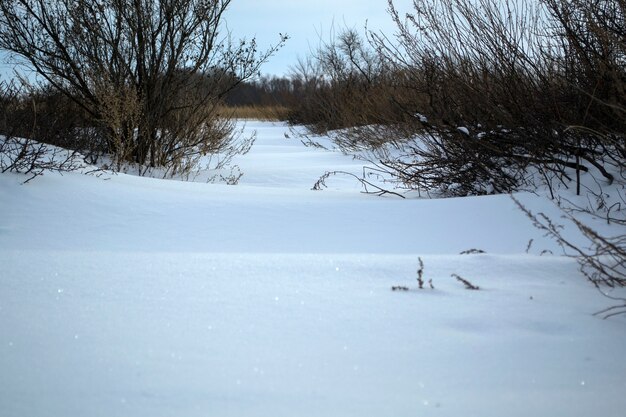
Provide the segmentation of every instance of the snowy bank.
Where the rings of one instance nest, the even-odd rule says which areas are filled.
[[[363,164],[339,153],[308,148],[283,134],[289,129],[281,124],[249,123],[247,129],[257,129],[257,141],[250,152],[236,160],[244,174],[237,186],[159,180],[119,174],[102,177],[50,173],[23,186],[20,175],[0,175],[0,415],[5,416],[422,416],[621,416],[625,407],[626,365],[622,359],[626,337],[624,316],[602,321],[593,314],[607,303],[581,275],[574,259],[562,257],[555,243],[541,236],[508,196],[436,200],[381,198],[361,194],[358,185],[346,178],[331,178],[325,191],[311,191],[312,184],[328,169],[360,173]],[[526,193],[517,196],[531,209],[559,216],[549,201]],[[434,289],[417,290],[418,256],[425,262],[424,277],[433,280]],[[468,291],[450,275],[458,274],[482,288],[478,291]],[[472,248],[488,252],[480,255],[458,255]],[[395,284],[410,287],[408,292],[390,291]]]

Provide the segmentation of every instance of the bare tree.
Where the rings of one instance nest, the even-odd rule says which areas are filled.
[[[94,121],[100,123],[109,150],[123,159],[149,166],[175,166],[192,154],[216,152],[227,146],[231,126],[218,116],[217,106],[225,94],[239,83],[257,74],[259,67],[287,39],[282,34],[278,44],[259,54],[254,40],[233,41],[227,34],[221,34],[223,15],[232,0],[10,0],[0,2],[0,47],[23,61],[56,90],[68,97]]]

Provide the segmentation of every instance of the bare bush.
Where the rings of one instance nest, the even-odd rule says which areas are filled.
[[[626,314],[626,297],[615,296],[610,293],[618,288],[626,287],[626,223],[626,210],[620,208],[612,211],[610,205],[602,208],[578,207],[566,201],[559,201],[559,205],[563,211],[565,220],[576,227],[587,240],[587,244],[583,246],[575,243],[564,235],[562,225],[543,213],[534,213],[516,199],[514,199],[519,208],[528,216],[537,228],[556,241],[562,246],[566,254],[576,257],[581,271],[587,278],[605,296],[619,303],[598,312],[606,318],[619,314]],[[597,216],[599,212],[603,212],[607,223],[613,225],[612,229],[617,231],[609,235],[603,235],[588,225],[590,217]],[[623,186],[617,197],[622,203],[626,202]]]
[[[38,101],[29,94],[25,93],[24,83],[0,81],[0,113],[2,117],[0,121],[0,173],[13,172],[24,174],[27,182],[47,172],[53,171],[64,172],[77,170],[85,167],[84,158],[77,151],[70,151],[29,139],[35,132],[53,136],[62,136],[66,126],[61,126],[50,119],[51,114],[47,113],[45,117],[47,122],[52,123],[43,132],[38,130]]]
[[[608,296],[606,289],[626,285],[626,242],[624,235],[626,212],[624,197],[626,158],[626,30],[626,3],[622,0],[542,0],[533,2],[444,0],[415,3],[414,14],[401,17],[390,0],[390,10],[397,25],[399,46],[394,46],[384,37],[376,37],[376,45],[394,62],[406,71],[412,84],[417,85],[429,97],[428,105],[416,108],[416,127],[402,127],[408,132],[421,132],[419,139],[403,146],[400,156],[382,162],[407,188],[436,189],[446,195],[480,194],[486,192],[509,192],[525,187],[536,189],[537,185],[527,181],[540,174],[563,213],[587,239],[588,247],[582,247],[567,239],[553,220],[542,214],[535,215],[522,207],[538,227],[554,238],[579,260],[582,273]],[[577,194],[589,196],[589,204],[583,206],[567,199],[555,186],[555,181],[565,188],[575,185]],[[603,217],[611,226],[612,234],[604,235],[589,227],[589,219]],[[607,316],[626,312],[626,300],[616,297],[622,303],[606,310]],[[609,185],[613,191],[610,196],[602,190]],[[592,181],[582,181],[583,173]]]
[[[55,90],[79,107],[99,134],[108,151],[118,159],[148,167],[165,167],[176,173],[187,168],[186,163],[195,156],[223,150],[228,145],[232,126],[219,117],[217,108],[226,93],[238,84],[256,74],[260,66],[287,38],[282,36],[277,45],[264,52],[258,52],[254,39],[236,42],[221,33],[223,16],[231,0],[156,0],[126,1],[110,0],[78,1],[16,0],[0,3],[0,47],[29,66]]]
[[[374,32],[368,33],[369,45],[351,31],[340,32],[335,41],[324,44],[299,66],[302,78],[312,86],[308,97],[291,122],[306,123],[316,132],[339,129],[333,136],[339,146],[347,150],[368,148],[376,151],[367,158],[396,178],[399,186],[412,190],[456,196],[508,192],[536,187],[534,180],[538,172],[547,185],[575,183],[580,193],[580,173],[593,172],[613,182],[615,168],[624,158],[624,87],[623,0],[579,0],[572,2],[557,0],[514,1],[478,0],[426,0],[414,3],[413,12],[403,17],[389,0],[389,11],[398,28],[393,38]],[[588,134],[591,129],[602,135]]]
[[[593,169],[611,182],[613,177],[607,164],[621,151],[572,126],[578,124],[594,130],[607,125],[600,116],[598,103],[609,99],[588,86],[596,84],[601,66],[594,66],[593,79],[571,71],[596,52],[583,50],[572,54],[567,35],[572,30],[554,16],[572,2],[540,2],[443,0],[421,2],[409,16],[401,17],[390,0],[390,12],[398,28],[397,44],[380,35],[373,35],[374,42],[380,53],[400,68],[406,77],[405,82],[428,99],[402,103],[416,115],[412,123],[401,127],[408,132],[422,132],[421,136],[404,147],[399,157],[384,163],[407,188],[438,190],[447,195],[465,195],[508,192],[524,188],[535,188],[526,174],[538,170],[550,183],[555,180],[568,183],[572,176]],[[624,74],[623,65],[619,78],[615,57],[605,56],[606,69],[616,83]],[[623,123],[613,123],[611,128],[623,132]],[[592,8],[590,2],[580,1],[580,8]]]
[[[311,108],[320,111],[314,129],[345,128],[332,134],[340,148],[352,153],[356,151],[378,170],[394,178],[398,187],[429,195],[458,196],[503,193],[547,187],[552,197],[588,240],[590,248],[581,248],[565,239],[548,217],[534,217],[537,225],[576,253],[584,274],[600,288],[623,285],[625,242],[624,236],[626,164],[626,0],[423,0],[413,2],[412,12],[401,16],[392,0],[388,0],[390,14],[398,29],[392,38],[380,33],[369,33],[369,46],[374,52],[368,56],[380,61],[371,68],[382,68],[392,78],[384,83],[387,107],[380,115],[398,114],[402,117],[368,117],[363,120],[345,118],[335,124],[338,113],[327,97],[347,97],[367,103],[356,84],[324,84],[316,89],[325,93],[312,96]],[[369,80],[357,71],[339,71],[352,61],[344,50],[345,39],[341,38],[317,53],[313,62],[331,64],[314,67],[314,80],[347,80],[346,74],[355,74],[362,80]],[[585,219],[604,216],[617,233],[605,236],[589,227]],[[564,198],[564,191],[570,189],[589,198],[590,204],[582,207]],[[609,186],[618,196],[609,197],[602,189]]]
[[[44,144],[36,141],[8,136],[0,137],[0,173],[9,172],[14,172],[23,174],[27,177],[24,181],[25,183],[47,172],[65,172],[76,171],[85,167],[83,156],[75,151],[69,151]],[[98,170],[91,170],[88,172],[94,172]]]

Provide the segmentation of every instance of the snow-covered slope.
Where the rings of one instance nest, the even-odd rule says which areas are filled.
[[[574,260],[559,256],[557,245],[541,236],[507,196],[437,200],[382,198],[362,194],[350,177],[331,177],[324,191],[311,191],[312,184],[328,169],[360,173],[363,164],[339,153],[306,148],[296,138],[285,138],[288,128],[280,124],[249,122],[247,128],[258,132],[252,152],[236,159],[244,174],[238,186],[160,180],[123,175],[96,176],[47,174],[23,186],[20,175],[0,175],[0,416],[455,416],[621,416],[626,408],[625,318],[601,320],[591,314],[608,303],[579,273]],[[532,209],[558,215],[549,202],[527,193],[517,196]],[[417,290],[418,256],[424,261],[424,279],[432,279],[435,289]],[[456,273],[482,288],[478,291],[468,291],[450,275]],[[488,254],[458,255],[471,248],[484,250]],[[411,287],[409,292],[390,291],[395,284]],[[529,239],[534,239],[530,254],[525,253]],[[538,256],[545,249],[556,255]]]

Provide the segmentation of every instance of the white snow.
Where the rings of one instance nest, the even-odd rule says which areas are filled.
[[[462,127],[457,127],[457,130],[463,134],[467,136],[469,136],[470,133],[468,128],[466,127],[460,126]]]
[[[619,417],[626,408],[625,316],[602,320],[592,314],[611,303],[583,278],[574,259],[563,257],[555,243],[541,235],[507,195],[443,200],[384,198],[362,194],[358,184],[348,177],[330,177],[325,191],[310,190],[319,176],[330,169],[362,173],[362,163],[339,153],[304,147],[297,138],[284,138],[288,128],[281,124],[249,122],[247,128],[257,130],[257,141],[250,153],[235,160],[245,174],[236,186],[151,179],[119,174],[97,178],[76,173],[47,174],[22,186],[22,175],[0,174],[0,417],[86,416],[468,416],[592,416]],[[560,215],[545,198],[521,193],[516,197],[533,210]],[[424,261],[424,280],[432,279],[435,289],[417,290],[418,256]],[[469,292],[450,275],[454,272],[482,288]],[[483,249],[487,254],[458,255],[468,249]],[[395,284],[410,287],[408,292],[390,291]],[[534,240],[529,254],[525,253],[530,238]],[[538,256],[545,249],[555,255]]]
[[[415,113],[414,116],[416,119],[417,117],[419,121],[423,123],[428,123],[428,118],[424,115],[419,113]]]

